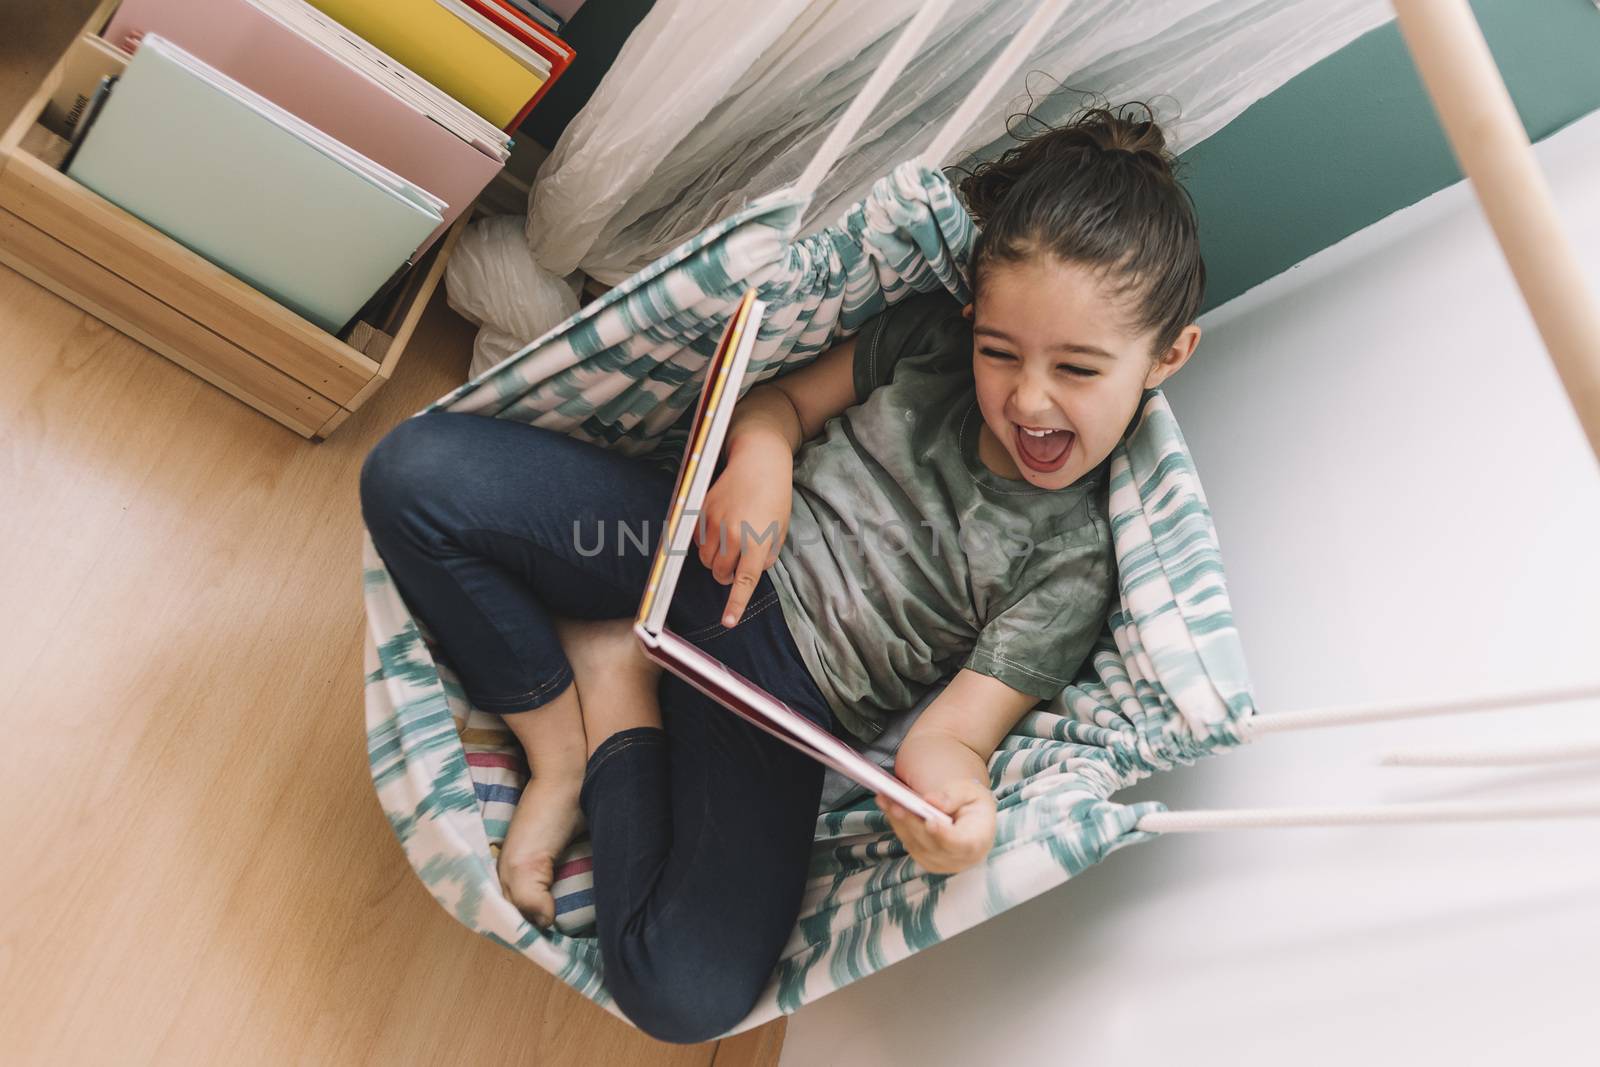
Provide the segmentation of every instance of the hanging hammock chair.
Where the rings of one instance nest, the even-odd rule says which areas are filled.
[[[983,864],[953,876],[926,874],[908,857],[870,797],[819,816],[803,909],[769,990],[745,1025],[754,1025],[855,980],[1053,887],[1120,847],[1148,836],[1134,826],[1155,804],[1124,806],[1108,798],[1148,774],[1238,743],[1237,723],[1253,709],[1210,516],[1176,422],[1160,391],[1149,391],[1134,431],[1111,457],[1109,498],[1121,595],[1091,656],[1093,672],[1018,723],[989,763],[998,805],[996,844]],[[669,431],[698,394],[701,369],[747,285],[768,304],[746,385],[802,365],[904,296],[941,286],[965,302],[973,226],[944,176],[916,162],[900,165],[836,226],[796,242],[792,234],[805,202],[780,196],[749,206],[597,300],[557,331],[425,409],[475,413],[547,427],[676,466],[681,449]],[[592,929],[586,839],[575,843],[558,866],[556,930],[538,931],[501,895],[491,846],[502,841],[525,774],[518,744],[498,717],[472,708],[432,638],[405,606],[368,536],[364,549],[368,642],[366,700],[371,772],[381,803],[413,866],[441,904],[467,926],[518,950],[597,1002],[606,1003],[598,943],[581,935]]]
[[[989,761],[998,812],[995,846],[981,864],[953,875],[927,874],[908,856],[869,796],[820,814],[800,916],[762,998],[731,1034],[759,1025],[992,917],[1071,878],[1117,849],[1163,832],[1228,825],[1226,818],[1168,813],[1160,803],[1118,804],[1114,793],[1156,772],[1237,746],[1252,734],[1254,706],[1210,513],[1182,435],[1163,394],[1152,389],[1142,399],[1135,428],[1110,456],[1109,500],[1120,592],[1096,646],[1075,683],[1019,721]],[[465,412],[540,426],[676,468],[683,440],[682,424],[727,317],[750,286],[768,306],[745,387],[800,367],[911,293],[940,290],[967,302],[975,227],[937,165],[1066,2],[1046,0],[924,154],[895,168],[834,226],[797,240],[802,213],[821,178],[940,16],[945,0],[920,9],[795,185],[754,201],[592,302],[547,335],[423,409]],[[473,708],[433,636],[411,615],[369,537],[364,537],[365,699],[370,773],[381,804],[412,866],[440,904],[465,926],[525,956],[615,1015],[593,930],[588,839],[575,839],[557,865],[557,919],[548,930],[533,927],[500,892],[495,856],[527,774],[519,746],[499,718]],[[1315,821],[1321,813],[1264,820],[1279,825]]]

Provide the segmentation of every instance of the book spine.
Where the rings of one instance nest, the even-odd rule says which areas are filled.
[[[66,173],[89,133],[104,104],[120,76],[116,75],[108,75],[101,79],[93,95],[84,106],[81,117],[71,129],[72,137],[69,149],[59,165],[59,171]]]
[[[552,13],[531,0],[504,0],[548,28],[553,33],[559,34],[564,26],[564,22]]]

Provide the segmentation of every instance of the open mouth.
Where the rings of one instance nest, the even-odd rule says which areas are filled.
[[[1067,461],[1071,453],[1076,436],[1072,431],[1065,430],[1029,428],[1014,424],[1015,446],[1019,457],[1028,468],[1038,473],[1049,473],[1059,470]]]

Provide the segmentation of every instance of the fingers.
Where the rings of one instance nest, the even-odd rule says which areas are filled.
[[[911,852],[920,859],[936,851],[943,851],[945,843],[936,838],[927,818],[916,814],[886,796],[878,795],[877,800],[879,808],[883,810],[896,834]]]
[[[726,534],[726,524],[714,519],[704,512],[695,521],[693,540],[696,546],[696,553],[701,563],[720,584],[727,584],[732,580],[739,557],[739,544]]]
[[[701,562],[718,582],[731,587],[722,618],[722,626],[729,627],[736,625],[755,590],[763,573],[778,560],[781,540],[768,535],[749,543],[740,537],[728,536],[724,523],[710,522],[697,527],[698,553]]]
[[[725,584],[731,579],[733,564],[737,557],[737,546],[727,537],[724,524],[704,512],[695,520],[694,537],[700,561],[705,568],[713,573],[719,582]]]
[[[878,807],[884,811],[896,835],[914,859],[932,873],[956,873],[981,860],[993,843],[994,828],[991,820],[982,817],[982,811],[962,810],[956,812],[953,826],[937,823],[915,814],[882,794],[876,796]]]
[[[731,627],[737,624],[756,586],[763,569],[759,558],[747,551],[740,558],[721,623],[725,627]]]

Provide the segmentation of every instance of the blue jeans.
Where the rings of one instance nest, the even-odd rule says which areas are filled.
[[[658,693],[663,726],[625,729],[602,741],[586,764],[580,800],[592,840],[596,921],[607,989],[636,1026],[660,1040],[688,1043],[713,1038],[744,1018],[764,988],[797,918],[807,874],[824,767],[746,722],[669,673],[662,674]],[[361,468],[361,504],[368,531],[408,607],[431,631],[475,707],[500,714],[537,709],[565,692],[573,674],[552,626],[552,616],[592,620],[634,616],[674,483],[674,477],[638,460],[510,420],[438,411],[404,420],[376,445]],[[669,612],[669,626],[826,729],[840,732],[794,644],[771,581],[763,574],[740,622],[728,630],[719,622],[728,594],[690,551]]]

